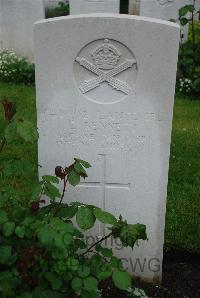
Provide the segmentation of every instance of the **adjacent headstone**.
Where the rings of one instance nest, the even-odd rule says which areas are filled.
[[[119,0],[69,0],[70,6],[70,15],[76,14],[93,13],[119,13],[120,5],[120,4]]]
[[[33,33],[34,23],[39,20],[44,19],[45,16],[44,11],[44,5],[43,0],[0,0],[1,23],[0,32],[0,47],[3,48],[12,49],[19,55],[26,57],[31,61],[35,60],[34,59],[33,48],[34,50],[33,37]]]
[[[129,0],[129,4],[128,13],[131,15],[139,15],[140,9],[140,0]]]
[[[161,278],[162,266],[162,255],[164,235],[164,225],[172,119],[179,37],[179,25],[159,20],[133,16],[106,14],[89,14],[57,18],[37,23],[35,29],[36,63],[37,114],[39,133],[39,153],[40,175],[54,173],[55,165],[61,165],[65,166],[72,162],[74,157],[78,157],[88,161],[92,164],[92,168],[88,171],[89,177],[76,188],[70,187],[65,197],[66,201],[81,201],[85,203],[93,204],[113,213],[119,218],[120,213],[130,223],[143,223],[147,225],[148,241],[142,241],[133,249],[122,249],[118,242],[110,243],[117,254],[124,260],[125,268],[144,279],[150,281],[159,282]],[[98,225],[96,229],[96,236],[102,236],[105,232],[104,227]]]
[[[179,9],[184,6],[190,4],[192,4],[192,0],[140,0],[140,15],[143,16],[161,19],[166,20],[175,19],[173,20],[178,20],[179,14]],[[181,36],[183,41],[187,40],[189,26],[187,25],[181,28]]]
[[[63,0],[44,0],[45,6],[47,8],[54,8],[60,5],[58,4],[61,2],[66,3],[66,0],[61,1]]]
[[[197,12],[195,15],[195,20],[200,21],[200,0],[196,0],[195,3],[195,8]]]

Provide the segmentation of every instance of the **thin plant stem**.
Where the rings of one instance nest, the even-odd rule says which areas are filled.
[[[92,248],[96,246],[98,244],[102,242],[111,236],[112,236],[112,232],[110,233],[109,234],[105,236],[101,239],[89,247],[85,252],[80,255],[83,256],[89,252],[90,252]]]

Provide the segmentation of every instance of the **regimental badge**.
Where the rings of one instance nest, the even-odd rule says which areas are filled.
[[[98,87],[101,83],[106,82],[114,89],[122,92],[128,95],[131,89],[127,83],[120,80],[116,78],[117,75],[132,67],[136,63],[136,59],[125,59],[124,63],[119,64],[120,56],[122,55],[116,47],[110,43],[108,39],[105,39],[103,44],[96,48],[94,52],[91,55],[94,63],[89,62],[86,58],[77,57],[76,60],[81,66],[95,74],[97,76],[93,78],[95,79],[86,80],[81,83],[79,87],[82,93],[86,93],[91,90]]]

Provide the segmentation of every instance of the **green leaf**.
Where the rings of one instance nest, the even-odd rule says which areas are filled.
[[[189,22],[187,18],[181,17],[180,19],[180,23],[183,27],[184,26]]]
[[[45,185],[44,194],[46,194],[49,198],[53,199],[62,197],[61,196],[61,195],[59,191],[59,189],[49,182],[46,182]]]
[[[74,205],[70,206],[64,206],[64,205],[60,207],[57,213],[57,217],[58,216],[62,218],[69,219],[73,218],[73,217],[76,213],[78,211],[78,207]]]
[[[44,245],[49,246],[47,245],[52,245],[54,238],[54,234],[53,234],[51,229],[48,227],[44,227],[46,226],[42,227],[38,233],[38,237],[40,242]]]
[[[77,259],[70,257],[67,259],[67,264],[70,271],[77,271],[79,265],[79,261]]]
[[[112,274],[112,269],[110,265],[111,264],[101,264],[97,269],[96,273],[96,277],[101,281],[109,278]]]
[[[25,217],[21,223],[22,226],[27,227],[31,226],[34,221],[34,218],[30,217]]]
[[[112,225],[116,223],[117,221],[117,220],[111,213],[103,211],[99,208],[96,208],[93,210],[94,214],[98,220],[105,224],[110,224]]]
[[[8,221],[8,217],[6,211],[2,210],[0,210],[0,224],[3,224]]]
[[[195,8],[193,5],[186,5],[182,7],[179,9],[179,17],[185,16],[187,13],[192,12],[196,9]]]
[[[80,183],[80,176],[75,170],[71,170],[73,171],[70,171],[67,177],[68,177],[68,180],[71,185],[75,187],[77,185]]]
[[[25,120],[23,121],[18,122],[17,127],[17,132],[21,138],[25,140],[27,142],[34,143],[38,138],[38,134],[37,130],[35,126],[32,122]]]
[[[86,171],[85,170],[82,165],[78,162],[76,162],[74,166],[75,170],[79,173],[81,173],[85,175],[87,175]]]
[[[85,290],[87,290],[89,292],[96,291],[98,284],[98,283],[97,279],[91,276],[88,277],[83,280]]]
[[[52,272],[48,272],[44,274],[46,275],[45,276],[49,283],[50,283],[53,290],[57,290],[61,288],[62,284],[61,280],[57,275],[57,274]]]
[[[26,230],[25,231],[25,227],[21,226],[18,226],[17,228],[16,226],[15,233],[19,238],[24,238]]]
[[[59,179],[57,177],[48,175],[44,175],[43,177],[42,175],[42,179],[47,182],[50,182],[58,184],[59,183]]]
[[[3,228],[3,232],[4,236],[8,237],[12,235],[15,229],[15,223],[13,222],[9,222],[9,221],[5,223],[4,222]]]
[[[70,206],[65,209],[65,217],[69,219],[70,219],[75,215],[78,210],[78,207],[74,205],[72,206]]]
[[[68,221],[70,222],[65,222],[61,219],[57,217],[55,217],[50,220],[51,225],[53,225],[56,230],[60,232],[64,232],[73,234],[74,232],[74,227],[72,223],[72,222]]]
[[[78,211],[76,215],[76,219],[78,224],[81,229],[85,230],[89,229],[93,227],[96,219],[93,213],[89,208],[85,207],[79,207]]]
[[[107,248],[103,247],[100,245],[96,245],[95,250],[96,248],[96,251],[101,253],[103,256],[107,257],[111,257],[113,254],[112,249]]]
[[[136,224],[132,225],[128,224],[130,225],[124,225],[121,230],[120,237],[121,243],[122,241],[123,246],[129,246],[133,248],[136,241],[142,239],[140,240],[145,240],[147,239],[146,230],[146,226],[141,224]]]
[[[63,237],[63,241],[66,246],[68,246],[72,243],[73,239],[73,236],[71,234],[67,233],[65,233]]]
[[[11,256],[11,246],[1,245],[0,248],[0,264],[6,264],[10,258]]]
[[[55,233],[54,238],[54,242],[57,248],[62,249],[66,248],[65,247],[64,243],[63,234],[57,233]]]
[[[113,273],[112,275],[112,279],[114,283],[114,285],[118,288],[122,290],[126,290],[130,287],[132,282],[131,277],[128,272],[119,270],[120,269],[116,269]]]
[[[90,272],[90,267],[86,266],[82,264],[83,265],[80,265],[78,269],[78,273],[79,277],[83,278],[87,278],[85,277],[89,276]]]
[[[82,288],[83,283],[81,278],[77,277],[76,277],[71,281],[71,285],[72,289],[77,293],[81,293],[80,292]]]
[[[90,168],[91,167],[90,163],[89,163],[86,161],[76,158],[74,160],[80,163],[80,165],[81,163],[83,167],[86,168]]]

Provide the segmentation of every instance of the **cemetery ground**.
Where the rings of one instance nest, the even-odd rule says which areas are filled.
[[[170,165],[167,207],[165,237],[165,251],[164,264],[163,283],[162,287],[156,287],[144,285],[147,293],[153,297],[200,297],[200,288],[198,293],[199,264],[198,266],[200,242],[199,236],[200,226],[200,202],[199,198],[200,192],[200,137],[200,101],[189,98],[185,98],[183,96],[176,96],[175,102],[173,126]],[[6,168],[6,176],[0,168],[0,189],[3,190],[7,184],[12,194],[12,189],[17,189],[21,192],[23,200],[27,200],[27,193],[31,190],[32,186],[37,180],[37,144],[27,144],[22,147],[16,142],[14,146],[8,145],[6,153],[2,155],[3,160],[14,158],[14,162],[5,164]],[[0,83],[0,98],[5,97],[15,102],[17,106],[17,118],[22,114],[24,119],[36,121],[35,92],[35,88],[31,86],[16,85]],[[18,171],[18,167],[19,163],[24,164],[24,168]],[[111,293],[105,293],[105,297],[110,297]],[[121,293],[119,297],[126,297]],[[112,297],[117,297],[116,293],[112,295],[116,295]]]

